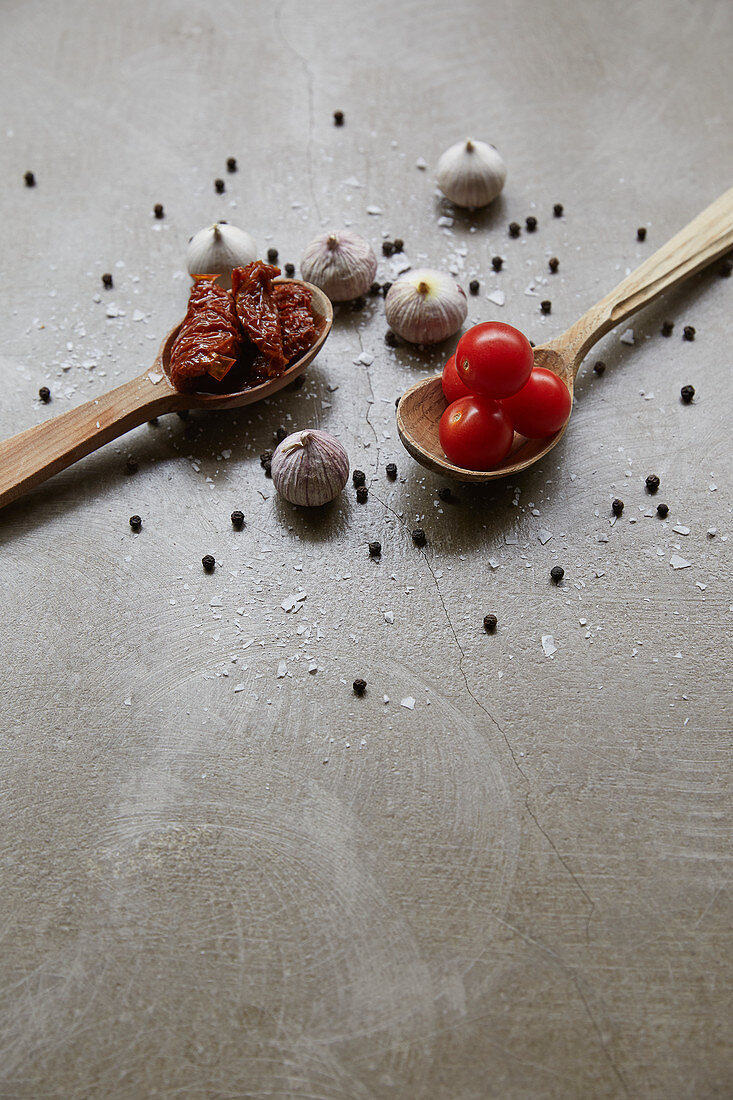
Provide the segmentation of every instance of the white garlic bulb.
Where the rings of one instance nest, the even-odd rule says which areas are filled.
[[[430,269],[419,269],[407,273],[393,283],[385,299],[386,316],[389,325],[399,336],[411,343],[430,344],[445,340],[460,329],[467,316],[468,308],[465,292],[450,275]]]
[[[506,164],[493,145],[468,139],[452,146],[442,154],[437,166],[436,175],[438,185],[449,200],[461,207],[476,208],[486,205],[495,199],[503,188],[506,176]]]
[[[347,230],[323,234],[311,242],[306,248],[302,256],[300,266],[303,279],[319,287],[333,302],[350,301],[366,293],[374,280],[377,268],[377,260],[374,252],[368,242],[358,235]]]
[[[216,223],[196,233],[189,242],[186,255],[188,274],[217,274],[221,275],[220,284],[227,288],[231,288],[231,273],[234,268],[247,265],[257,258],[257,246],[250,234],[228,223]]]
[[[279,444],[272,456],[271,469],[273,483],[278,493],[290,503],[301,506],[320,506],[336,498],[344,487],[349,475],[349,462],[347,454],[341,443],[331,435],[315,429],[309,429],[291,434]]]

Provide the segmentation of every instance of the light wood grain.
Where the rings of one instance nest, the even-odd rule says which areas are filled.
[[[282,374],[259,385],[234,393],[221,395],[178,392],[169,381],[170,350],[181,326],[177,324],[166,336],[151,369],[110,392],[0,443],[0,509],[29,490],[102,446],[154,417],[167,413],[189,409],[230,409],[264,400],[295,380],[316,357],[327,337],[333,321],[332,305],[326,295],[312,284],[303,283],[311,292],[312,310],[318,321],[318,337],[312,347]],[[282,279],[278,282],[297,281]]]
[[[561,336],[534,349],[534,364],[553,371],[562,379],[572,395],[577,374],[586,353],[610,329],[624,322],[645,305],[733,249],[733,191],[732,187],[703,211],[586,313]],[[412,456],[426,468],[453,480],[469,483],[487,482],[519,473],[544,457],[564,437],[569,421],[554,435],[546,439],[528,440],[516,433],[510,453],[499,465],[487,471],[468,470],[455,465],[446,458],[438,437],[439,420],[447,407],[439,377],[419,382],[404,393],[397,408],[397,426],[401,441]]]

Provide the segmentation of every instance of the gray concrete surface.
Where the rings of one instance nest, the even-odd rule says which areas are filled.
[[[512,484],[459,491],[453,504],[399,446],[393,399],[448,355],[386,348],[382,300],[342,311],[304,387],[257,409],[146,425],[55,479],[0,515],[4,618],[0,790],[0,1094],[5,1098],[279,1098],[440,1100],[730,1097],[730,858],[731,604],[730,320],[733,283],[710,271],[635,318],[633,347],[610,334],[590,357],[608,363],[602,378],[585,367],[570,431],[550,459]],[[482,279],[469,319],[510,319],[537,341],[560,331],[731,183],[730,5],[722,2],[361,3],[5,2],[2,7],[2,436],[7,436],[102,392],[145,368],[186,302],[183,254],[189,235],[215,218],[228,218],[293,262],[319,228],[351,224],[379,247],[384,234],[404,237],[407,258]],[[278,502],[257,461],[278,427],[317,425],[340,436],[371,485],[368,505],[357,506],[351,486],[325,515],[303,515]],[[430,171],[443,147],[469,133],[496,143],[510,166],[504,197],[486,213],[445,223]],[[539,231],[510,242],[506,224],[537,215]],[[561,272],[526,295],[556,253]],[[627,507],[613,528],[608,504],[618,494]],[[419,521],[430,539],[423,552],[409,538]],[[646,514],[661,499],[671,507],[667,523]],[[663,480],[656,500],[643,490],[650,471]],[[487,610],[500,618],[495,638],[481,630]],[[234,534],[228,516],[243,508],[248,527]],[[295,613],[280,606],[302,589],[308,595]],[[698,389],[691,407],[678,401],[682,383]],[[558,589],[547,578],[556,562],[567,571]],[[218,558],[215,576],[200,570],[205,552]],[[351,694],[355,675],[369,681],[364,699]],[[383,542],[381,563],[366,555],[372,538]],[[494,253],[507,258],[500,277],[490,271]],[[35,399],[41,384],[53,390],[49,407]],[[145,526],[133,536],[127,518],[137,511]],[[658,336],[664,318],[676,322],[671,339]],[[483,296],[502,288],[503,308]]]

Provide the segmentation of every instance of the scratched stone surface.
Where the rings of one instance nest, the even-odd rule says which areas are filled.
[[[82,461],[0,514],[3,651],[0,790],[0,1096],[14,1100],[154,1097],[352,1100],[724,1098],[733,1090],[730,1050],[731,400],[729,336],[733,282],[713,268],[634,317],[632,345],[611,332],[591,353],[579,379],[571,428],[548,460],[513,481],[439,497],[444,483],[412,462],[395,435],[394,400],[407,386],[439,369],[456,342],[428,351],[386,345],[383,299],[339,309],[331,336],[303,385],[251,410],[161,418]],[[537,342],[558,334],[731,183],[730,5],[723,2],[620,4],[480,0],[277,3],[5,0],[1,14],[3,260],[0,429],[4,438],[96,396],[150,367],[161,338],[185,311],[184,251],[189,235],[218,218],[240,225],[292,263],[318,231],[351,225],[380,252],[379,282],[391,281],[404,266],[429,264],[482,283],[468,320],[508,319]],[[351,484],[333,506],[310,515],[279,502],[257,459],[277,431],[315,425],[337,435],[368,479],[369,503],[358,505]],[[503,197],[478,215],[454,210],[437,195],[432,171],[442,149],[470,133],[498,145],[510,168]],[[539,229],[510,241],[506,225],[532,213]],[[402,236],[405,254],[383,258],[382,239]],[[624,498],[624,515],[611,525],[610,500]],[[481,629],[487,611],[500,620],[495,637]],[[644,490],[650,472],[662,478],[657,498]],[[244,510],[246,529],[232,530],[231,509]],[[698,391],[689,407],[678,398],[684,383]],[[201,571],[203,553],[218,559],[213,576]],[[552,564],[566,569],[561,586],[548,580]],[[351,693],[355,676],[368,680],[363,699]],[[424,549],[412,545],[414,526],[428,533]]]

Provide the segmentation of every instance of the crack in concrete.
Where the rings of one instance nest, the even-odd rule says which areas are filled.
[[[364,364],[364,368],[366,373],[372,403],[368,403],[367,413],[365,418],[374,436],[376,455],[376,462],[375,471],[370,482],[372,483],[378,478],[379,461],[381,450],[380,444],[376,429],[370,417],[371,410],[375,402],[375,396],[370,367],[369,365]],[[357,327],[356,334],[361,354],[365,351],[362,340],[361,335]],[[381,499],[380,502],[384,507],[388,507]]]
[[[429,559],[421,547],[420,553],[432,577],[448,625],[460,654],[459,669],[467,691],[472,700],[486,715],[502,736],[515,767],[522,779],[525,786],[524,804],[529,816],[573,882],[588,906],[585,923],[586,943],[590,940],[589,934],[590,924],[595,908],[594,902],[541,823],[530,803],[529,780],[520,763],[503,727],[489,710],[477,697],[471,687],[463,665],[466,655],[451,619],[436,576]],[[376,499],[398,519],[402,526],[406,526],[403,519],[385,502],[375,494]]]
[[[278,35],[285,49],[293,53],[301,64],[306,79],[308,106],[308,139],[306,145],[306,161],[308,186],[311,197],[319,222],[321,222],[321,213],[313,182],[313,175],[312,152],[314,128],[314,77],[308,61],[307,55],[301,54],[288,40],[283,29],[281,18],[287,0],[281,0],[274,13],[274,20]]]

